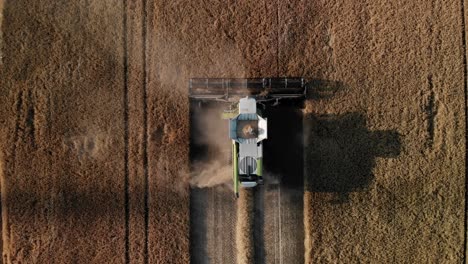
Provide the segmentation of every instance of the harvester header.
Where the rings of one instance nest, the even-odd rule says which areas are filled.
[[[304,78],[218,78],[192,78],[189,85],[190,97],[195,99],[204,100],[238,101],[241,97],[249,96],[254,98],[258,101],[265,100],[270,100],[288,98],[301,98],[305,97],[306,91]]]

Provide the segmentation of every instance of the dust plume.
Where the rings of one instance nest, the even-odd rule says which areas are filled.
[[[190,185],[194,187],[203,188],[212,187],[216,186],[230,183],[232,175],[232,171],[230,166],[225,164],[218,160],[206,164],[200,163],[194,165],[195,167],[192,178],[190,180]]]
[[[253,189],[240,189],[240,196],[237,202],[238,205],[237,210],[236,239],[237,259],[237,264],[246,264],[254,262],[254,243],[253,239],[254,235],[253,231],[254,217],[254,193]]]
[[[200,146],[201,150],[194,150],[194,161],[192,165],[192,176],[190,180],[191,187],[203,188],[226,184],[231,184],[232,171],[231,166],[231,141],[228,135],[228,121],[221,119],[221,114],[228,106],[224,104],[213,103],[213,104],[192,107],[191,118],[192,139],[195,145]]]

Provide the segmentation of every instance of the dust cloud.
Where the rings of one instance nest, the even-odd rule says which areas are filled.
[[[199,163],[195,165],[195,169],[194,176],[190,180],[190,184],[192,187],[205,188],[212,187],[220,185],[228,185],[230,182],[232,174],[231,166],[224,164],[220,160],[215,160],[214,162],[203,164],[204,163]]]
[[[229,105],[222,103],[214,103],[200,106],[196,105],[192,107],[191,125],[192,127],[192,139],[195,145],[199,146],[199,150],[193,147],[194,161],[192,165],[192,176],[189,183],[193,187],[203,188],[212,187],[220,185],[232,186],[231,143],[228,133],[228,121],[221,119],[221,114]]]

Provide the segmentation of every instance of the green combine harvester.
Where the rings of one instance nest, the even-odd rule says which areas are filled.
[[[239,187],[250,188],[263,184],[263,141],[268,138],[268,133],[267,118],[262,117],[262,108],[271,107],[277,105],[282,99],[301,99],[305,98],[306,92],[306,86],[303,78],[259,78],[243,79],[195,78],[190,80],[189,91],[190,89],[190,98],[201,102],[206,101],[214,101],[225,102],[230,105],[222,114],[223,119],[229,120],[229,137],[232,142],[232,161],[234,192],[237,198],[239,195]]]

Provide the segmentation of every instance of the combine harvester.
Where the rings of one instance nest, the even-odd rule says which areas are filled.
[[[304,78],[262,78],[240,79],[202,78],[190,79],[189,89],[190,93],[190,98],[202,102],[215,101],[228,103],[229,107],[221,113],[223,118],[229,120],[229,136],[232,141],[232,160],[234,191],[236,197],[239,197],[239,186],[246,188],[251,188],[263,183],[263,140],[267,139],[267,119],[262,116],[262,109],[275,106],[279,104],[280,100],[287,99],[304,99],[306,94],[306,84]]]

